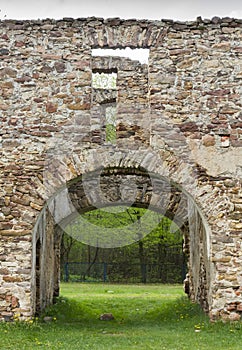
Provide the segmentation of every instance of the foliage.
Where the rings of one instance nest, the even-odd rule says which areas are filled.
[[[103,73],[93,73],[92,76],[92,87],[98,89],[116,89],[117,74],[115,73],[105,73],[101,72]]]
[[[114,350],[152,349],[171,350],[241,350],[242,323],[226,324],[221,323],[211,324],[198,305],[192,303],[183,296],[182,286],[156,285],[143,286],[139,285],[118,285],[62,284],[61,292],[64,297],[60,297],[55,305],[46,310],[41,319],[30,324],[22,323],[16,323],[0,324],[0,348],[6,350],[13,350],[17,348],[23,350],[45,349],[58,350],[96,349],[101,350],[107,349]],[[100,321],[98,316],[111,311],[116,318],[112,321]],[[56,319],[49,323],[45,323],[42,321],[46,315]]]
[[[114,142],[116,142],[116,126],[113,124],[106,124],[106,142],[116,143]]]
[[[105,109],[106,127],[106,142],[116,143],[116,107],[114,106],[107,106]]]
[[[140,281],[140,270],[144,264],[164,266],[168,264],[174,265],[178,265],[178,268],[174,268],[172,272],[167,272],[175,274],[172,279],[177,282],[181,281],[181,272],[183,259],[182,244],[183,237],[179,229],[175,232],[170,231],[172,221],[155,212],[140,208],[130,208],[116,207],[115,211],[97,209],[82,215],[85,219],[84,224],[79,221],[66,228],[70,235],[63,235],[63,247],[67,247],[71,239],[72,245],[68,251],[68,255],[64,252],[68,250],[63,248],[62,255],[62,263],[69,262],[86,262],[90,264],[104,262],[110,264],[116,264],[119,266],[115,277],[114,266],[112,269],[112,281],[123,281],[136,282]],[[88,225],[85,227],[85,221],[93,224],[99,227],[107,227],[114,228],[114,236],[117,227],[122,228],[122,234],[128,235],[133,233],[129,231],[129,225],[136,221],[140,224],[144,238],[135,242],[133,244],[120,248],[104,249],[89,246],[78,241],[73,240],[73,237],[78,237],[80,231],[85,233],[87,238],[89,234]],[[170,246],[177,246],[176,250],[173,255]],[[145,236],[144,231],[151,232]],[[71,273],[78,274],[77,270]],[[91,276],[88,272],[85,277]],[[137,277],[136,281],[134,278],[135,274]],[[168,280],[164,278],[165,283]]]
[[[162,247],[161,246],[182,244],[183,236],[177,227],[177,232],[171,232],[170,227],[172,222],[167,218],[157,213],[141,208],[132,208],[132,207],[125,210],[117,209],[115,213],[99,209],[83,214],[83,216],[86,221],[98,226],[113,228],[121,227],[124,234],[129,234],[130,230],[129,225],[135,221],[140,220],[143,238],[142,241],[146,256],[146,263],[157,263],[158,250]],[[138,251],[139,245],[138,241],[130,245],[121,248],[109,249],[104,249],[100,252],[98,261],[113,262],[119,262],[126,261],[128,257],[131,264],[139,262],[139,255]],[[72,249],[68,257],[69,261],[88,261],[88,250],[86,245],[78,241],[73,242]],[[74,237],[78,237],[80,232],[84,232],[85,230],[87,236],[90,235],[88,231],[89,227],[79,221],[78,221],[66,228],[69,235],[65,235],[63,239],[66,243],[70,240],[69,236]],[[142,219],[147,212],[150,214],[145,216],[144,223]],[[150,234],[145,235],[145,230]],[[92,252],[96,249],[92,248]]]

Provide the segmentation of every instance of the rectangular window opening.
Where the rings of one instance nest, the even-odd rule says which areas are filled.
[[[117,91],[117,72],[112,71],[112,72],[103,71],[101,69],[97,70],[93,70],[92,75],[92,89],[96,90],[102,98],[99,98],[99,103],[102,107],[104,119],[103,118],[105,134],[104,137],[105,138],[105,142],[115,144],[116,142],[116,114],[117,110],[116,106],[117,96],[116,89]]]
[[[107,106],[105,109],[105,141],[114,144],[116,143],[116,104],[112,104],[114,105]]]
[[[115,144],[117,139],[117,100],[118,82],[119,84],[118,75],[119,66],[123,67],[124,61],[118,59],[121,58],[125,58],[128,65],[130,60],[133,61],[142,72],[142,66],[147,66],[149,62],[149,56],[150,50],[139,48],[135,49],[128,47],[120,49],[96,48],[92,50],[93,63],[92,74],[92,87],[94,95],[98,97],[97,100],[99,105],[102,105],[102,113],[101,124],[104,131],[103,137],[107,143]]]
[[[106,73],[102,71],[95,71],[95,69],[92,73],[92,88],[95,89],[115,90],[117,89],[117,73],[113,72],[109,73]]]

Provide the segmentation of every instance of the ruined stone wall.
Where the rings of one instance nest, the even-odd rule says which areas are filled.
[[[106,20],[94,18],[73,20],[68,18],[63,20],[25,21],[1,21],[0,44],[0,124],[0,241],[0,314],[4,317],[9,317],[19,310],[24,318],[33,313],[31,288],[32,252],[31,246],[33,229],[47,199],[66,183],[95,169],[101,163],[106,167],[136,168],[142,167],[167,178],[192,197],[205,219],[210,242],[209,251],[200,258],[209,269],[209,310],[212,319],[220,316],[231,319],[239,318],[241,313],[242,294],[242,220],[242,194],[241,190],[242,158],[241,90],[242,20],[228,18],[180,23],[165,20],[157,21],[110,19]],[[92,82],[92,69],[107,62],[103,59],[94,59],[91,54],[91,48],[150,48],[149,66],[126,60],[112,59],[109,64],[118,71],[118,87],[116,96],[117,112],[117,138],[115,147],[104,143],[103,124],[100,120],[100,103],[94,104]],[[63,155],[60,163],[49,154],[51,149]],[[108,91],[108,100],[115,97]]]
[[[57,259],[60,255],[59,250],[60,240],[60,236],[55,228],[56,225],[48,208],[44,208],[33,231],[32,240],[32,265],[31,288],[32,292],[31,297],[31,305],[34,309],[33,312],[38,313],[48,306],[53,303],[54,297],[58,293],[59,275],[59,260]]]
[[[211,284],[212,280],[211,276],[213,272],[210,266],[209,267],[210,262],[209,255],[210,250],[209,233],[209,229],[206,225],[201,216],[198,209],[194,205],[190,200],[189,203],[188,228],[189,228],[188,237],[187,237],[185,232],[186,245],[188,250],[187,257],[188,255],[188,269],[187,282],[189,286],[188,294],[191,299],[200,303],[204,310],[208,312],[212,297],[211,292]]]

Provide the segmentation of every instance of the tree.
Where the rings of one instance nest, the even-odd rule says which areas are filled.
[[[143,215],[148,211],[145,209],[132,207],[122,211],[119,210],[115,213],[98,209],[87,213],[83,214],[88,221],[98,226],[109,227],[121,227],[123,231],[129,234],[128,229],[129,224],[137,222],[140,228],[138,240],[130,245],[124,247],[108,249],[98,248],[87,245],[77,241],[71,247],[69,254],[69,261],[78,261],[87,262],[86,276],[90,275],[95,262],[113,264],[119,265],[118,271],[113,267],[112,273],[116,273],[117,280],[120,280],[122,276],[131,277],[131,271],[136,265],[139,270],[133,271],[133,275],[142,275],[142,282],[146,282],[146,272],[145,270],[146,264],[154,264],[162,267],[168,262],[172,262],[171,256],[172,252],[170,246],[174,246],[178,248],[178,253],[182,255],[182,235],[178,229],[175,233],[170,232],[171,220],[152,211],[148,217]],[[88,231],[86,227],[80,227],[77,221],[72,227],[72,231],[76,232],[78,237],[79,230],[85,230],[88,237]],[[147,236],[143,237],[142,232],[143,226],[150,232]],[[164,271],[160,267],[160,279]],[[152,230],[155,221],[158,225]]]

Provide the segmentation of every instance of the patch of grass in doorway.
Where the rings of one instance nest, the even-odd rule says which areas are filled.
[[[55,319],[50,323],[44,323],[39,320],[33,322],[0,324],[0,349],[7,349],[63,349],[122,350],[142,349],[167,350],[205,350],[209,349],[218,350],[241,350],[242,323],[228,324],[219,323],[211,324],[198,305],[193,304],[184,296],[181,285],[121,285],[99,284],[83,284],[71,283],[61,285],[61,296],[55,305],[46,310],[45,315],[51,316]],[[103,313],[111,313],[116,317],[113,321],[100,321],[99,316]]]

